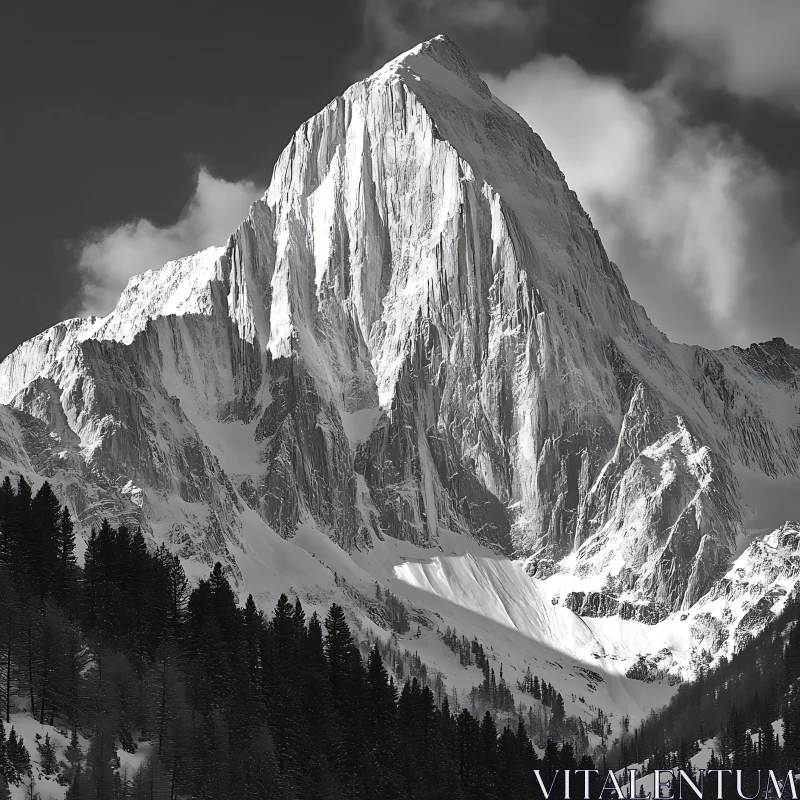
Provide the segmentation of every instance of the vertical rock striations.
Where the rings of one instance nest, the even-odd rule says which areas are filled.
[[[346,92],[301,126],[277,162],[270,188],[226,244],[133,278],[108,318],[66,321],[23,345],[0,365],[2,466],[49,476],[62,485],[84,524],[96,524],[103,515],[138,520],[189,558],[233,560],[247,506],[284,538],[310,520],[345,549],[370,545],[372,537],[390,536],[430,547],[448,530],[524,558],[531,575],[571,574],[587,586],[567,601],[572,607],[651,620],[695,603],[730,560],[743,525],[743,502],[735,475],[737,465],[771,476],[797,476],[800,469],[797,402],[800,353],[781,341],[715,352],[668,342],[631,298],[596,231],[542,141],[517,114],[495,99],[459,49],[442,36],[406,53]]]

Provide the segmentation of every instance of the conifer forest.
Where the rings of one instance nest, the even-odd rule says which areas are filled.
[[[164,547],[150,548],[141,532],[104,524],[89,534],[82,566],[77,564],[75,524],[47,482],[34,493],[24,478],[0,485],[0,696],[4,723],[0,746],[0,799],[23,784],[32,798],[37,796],[30,755],[12,723],[22,715],[61,731],[71,742],[59,757],[49,736],[37,739],[38,771],[65,786],[68,800],[225,800],[334,800],[341,798],[372,800],[515,800],[542,796],[534,770],[546,779],[557,769],[622,769],[631,765],[691,768],[701,742],[718,736],[722,744],[719,764],[747,769],[800,764],[800,634],[797,602],[730,661],[679,688],[671,703],[635,728],[624,725],[622,735],[608,742],[602,711],[591,726],[565,716],[563,697],[531,671],[514,687],[497,674],[481,644],[449,629],[440,636],[462,663],[478,666],[485,677],[459,708],[439,677],[430,677],[422,663],[387,639],[358,637],[338,605],[331,604],[324,619],[283,594],[268,614],[258,609],[251,595],[241,607],[220,563],[195,586],[189,582],[178,557]],[[146,756],[135,770],[122,770],[118,753],[138,753],[144,743]],[[388,600],[394,622],[408,629],[408,618],[396,598]],[[590,734],[600,734],[602,746],[590,746]]]
[[[538,756],[522,715],[498,725],[491,707],[511,704],[510,691],[487,667],[485,683],[473,691],[474,708],[452,709],[446,692],[437,697],[422,665],[411,658],[408,676],[397,678],[404,668],[388,670],[384,658],[393,656],[391,642],[357,642],[341,608],[332,604],[323,620],[283,595],[269,615],[259,612],[251,596],[241,608],[219,563],[197,586],[190,586],[179,560],[164,547],[149,549],[141,532],[105,525],[90,534],[82,568],[76,563],[74,522],[46,482],[34,495],[23,477],[14,486],[7,477],[0,488],[0,572],[2,712],[7,728],[18,710],[68,733],[72,743],[58,764],[47,741],[42,743],[41,765],[66,786],[69,800],[236,798],[243,800],[305,798],[528,798],[534,790],[533,769],[541,764],[587,764],[570,743],[545,742],[544,760]],[[31,779],[31,759],[12,728],[0,745],[2,796]],[[149,757],[130,775],[120,771],[118,751],[135,752],[142,741],[150,744]],[[562,705],[551,727],[570,735]],[[486,708],[482,715],[472,713],[479,703]]]

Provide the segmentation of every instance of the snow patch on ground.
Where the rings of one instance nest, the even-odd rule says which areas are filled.
[[[10,723],[0,722],[4,727],[6,738],[13,727],[17,735],[21,737],[30,756],[32,769],[32,778],[24,778],[20,785],[10,787],[12,800],[27,800],[30,796],[30,786],[32,781],[34,792],[38,792],[42,800],[63,800],[66,794],[67,787],[60,785],[55,779],[55,775],[44,775],[41,770],[39,753],[37,747],[37,734],[43,741],[48,734],[55,749],[57,763],[65,762],[64,753],[69,744],[71,734],[64,729],[40,723],[26,712],[12,713]],[[89,740],[79,735],[79,742],[84,755],[88,751]]]

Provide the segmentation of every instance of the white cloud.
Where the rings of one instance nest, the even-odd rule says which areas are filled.
[[[774,101],[800,113],[800,2],[795,0],[670,0],[650,0],[649,19],[655,31],[695,57],[694,63],[705,65],[705,77],[742,96]]]
[[[665,87],[643,94],[632,92],[617,80],[589,75],[569,58],[543,58],[518,68],[504,78],[487,79],[494,93],[520,112],[548,146],[598,228],[611,257],[619,264],[633,295],[643,303],[654,322],[674,339],[716,346],[744,344],[776,334],[775,327],[785,322],[784,335],[800,333],[794,313],[775,314],[776,305],[786,305],[779,288],[758,286],[769,272],[786,271],[798,247],[782,211],[782,182],[764,162],[741,143],[724,136],[716,127],[693,128],[684,123],[679,106]],[[763,237],[764,213],[768,212],[774,236]]]
[[[81,313],[85,315],[109,313],[130,277],[213,245],[223,245],[247,214],[250,204],[265,192],[251,181],[230,182],[212,175],[204,168],[199,170],[195,189],[176,223],[160,228],[147,219],[138,219],[110,228],[89,231],[76,245],[77,264],[81,277]]]
[[[669,90],[689,67],[691,79],[716,80],[739,93],[792,102],[800,73],[800,48],[792,47],[800,0],[769,0],[757,5],[747,0],[649,0],[651,30],[679,43],[678,55],[664,84],[646,93],[631,92],[620,80],[587,74],[569,58],[544,57],[520,67],[504,78],[485,77],[495,93],[523,114],[544,140],[594,220],[613,259],[618,263],[634,297],[644,304],[655,323],[673,339],[715,346],[744,345],[780,334],[800,343],[800,320],[790,299],[800,293],[800,244],[784,210],[785,182],[755,153],[726,131],[712,125],[692,127],[684,118],[677,94]],[[440,31],[501,31],[510,40],[534,34],[546,19],[548,3],[511,0],[466,0],[460,4],[438,0],[360,0],[367,49],[377,63]],[[362,64],[370,58],[363,52],[357,58]]]

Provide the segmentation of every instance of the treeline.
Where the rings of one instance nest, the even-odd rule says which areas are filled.
[[[482,683],[472,688],[469,696],[472,707],[495,712],[515,712],[515,699],[504,678],[502,664],[499,669],[499,681],[494,669],[490,667],[487,659],[483,664],[483,679]]]
[[[444,633],[439,634],[444,643],[454,654],[458,655],[461,666],[470,666],[475,665],[482,670],[488,659],[482,644],[481,644],[475,636],[471,641],[465,636],[459,636],[456,630],[452,629],[448,626]]]
[[[385,614],[385,619],[391,630],[399,634],[407,633],[410,629],[410,624],[408,612],[405,606],[400,599],[389,590],[382,590],[381,586],[376,582],[375,584],[376,592],[376,600],[383,605]]]
[[[444,632],[439,634],[443,642],[457,655],[462,666],[476,666],[483,671],[483,681],[471,689],[467,697],[471,711],[476,717],[488,711],[495,717],[509,719],[515,716],[524,718],[528,735],[539,747],[544,748],[549,738],[569,745],[579,755],[590,752],[589,729],[578,716],[566,717],[563,697],[552,685],[532,674],[529,667],[522,681],[517,682],[516,687],[518,691],[528,695],[538,703],[516,703],[510,687],[503,676],[503,664],[499,663],[499,676],[491,665],[493,658],[475,636],[471,641],[448,626]],[[604,752],[606,748],[606,736],[603,730],[599,752]]]
[[[564,703],[562,695],[553,688],[552,685],[543,680],[540,682],[538,676],[533,675],[529,667],[522,681],[518,682],[517,686],[520,691],[530,694],[533,698],[541,701],[543,705],[552,708],[553,712],[553,718],[559,721],[564,720]]]
[[[759,769],[800,769],[800,604],[793,594],[779,616],[729,660],[724,657],[716,668],[701,673],[697,680],[681,685],[665,709],[653,713],[635,731],[622,734],[608,758],[621,767],[633,763],[651,763],[655,766],[689,768],[689,761],[697,751],[697,742],[717,737],[721,745],[719,757],[715,754],[712,766],[752,771]],[[780,718],[784,721],[775,732],[772,723]]]
[[[539,796],[532,769],[591,767],[591,758],[577,759],[571,745],[548,742],[543,759],[538,758],[521,717],[499,730],[490,712],[477,719],[467,708],[454,714],[444,691],[439,698],[416,676],[398,686],[381,657],[392,650],[376,642],[366,654],[361,651],[340,607],[332,604],[323,621],[283,595],[269,616],[258,611],[251,596],[241,608],[220,563],[192,589],[177,558],[162,548],[149,550],[141,533],[104,524],[89,537],[83,568],[75,562],[73,524],[46,483],[34,496],[23,478],[13,487],[4,482],[0,499],[0,609],[0,667],[6,721],[19,709],[72,732],[72,742],[58,765],[49,739],[39,743],[42,769],[55,769],[71,800],[228,800],[334,800],[338,798],[379,800],[512,800]],[[31,768],[15,739],[0,748],[0,786],[5,791]],[[149,754],[135,774],[120,774],[118,748],[134,753],[143,741]],[[83,753],[79,733],[91,742]]]
[[[514,697],[504,679],[502,665],[499,666],[499,681],[490,663],[491,659],[483,646],[475,636],[471,641],[448,626],[440,636],[445,645],[459,657],[459,663],[463,666],[475,666],[482,670],[484,678],[481,684],[472,688],[470,695],[473,705],[498,711],[513,711],[515,707]],[[517,682],[517,689],[532,696],[536,700],[553,709],[552,719],[557,723],[565,719],[563,697],[553,689],[551,685],[533,676],[529,667],[523,680]]]

